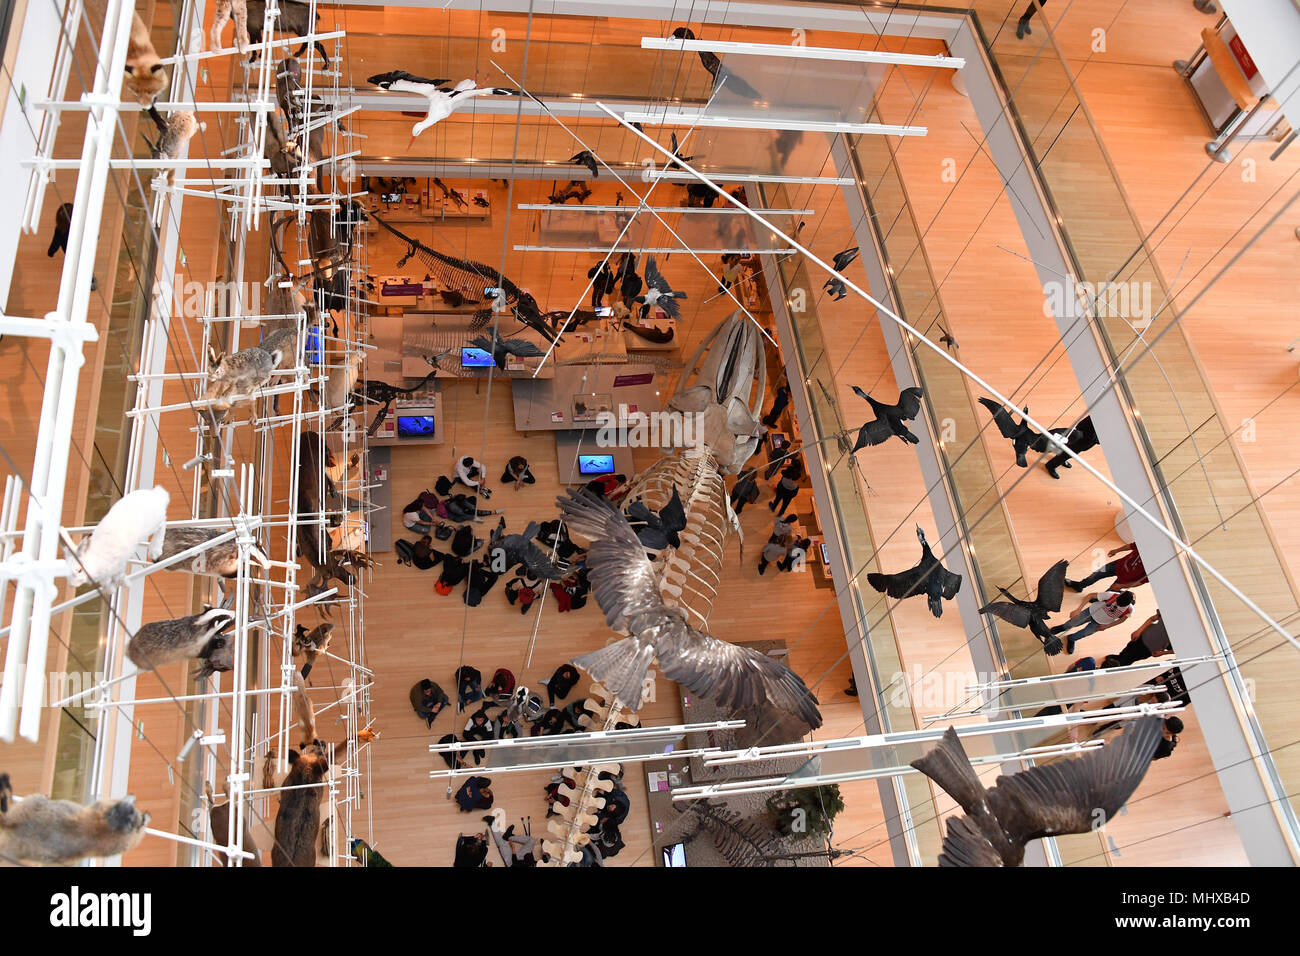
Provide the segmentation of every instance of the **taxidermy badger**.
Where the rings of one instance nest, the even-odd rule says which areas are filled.
[[[152,42],[148,28],[137,13],[133,15],[125,66],[125,89],[142,105],[151,105],[168,85],[168,77]]]
[[[214,19],[210,37],[212,50],[221,49],[221,35],[225,25],[233,16],[234,24],[234,44],[241,53],[245,51],[250,42],[250,36],[248,26],[248,13],[246,0],[217,0]]]
[[[150,817],[135,808],[133,795],[120,800],[99,801],[89,806],[65,800],[52,800],[42,795],[31,795],[18,802],[14,801],[8,775],[3,773],[0,777],[0,854],[11,859],[44,864],[69,864],[88,857],[100,858],[118,855],[133,849],[140,841]]]
[[[167,570],[189,571],[195,573],[211,573],[226,578],[236,577],[238,568],[238,545],[233,538],[196,555],[188,561],[169,566]],[[231,529],[215,528],[173,527],[166,530],[159,561],[174,556],[221,535]],[[249,553],[250,561],[264,568],[270,568],[270,559],[258,545],[252,544]]]
[[[233,667],[233,638],[226,633],[234,624],[235,616],[232,611],[206,606],[201,613],[180,618],[153,622],[141,626],[126,648],[127,657],[142,671],[154,671],[160,667],[180,661],[196,658],[203,660],[195,677],[205,677],[215,671],[227,671]]]
[[[324,790],[318,784],[325,780],[329,770],[328,759],[320,746],[312,745],[303,748],[302,752],[291,750],[288,756],[290,769],[282,785],[287,788],[281,792],[279,806],[274,825],[274,844],[272,850],[272,867],[314,867],[316,862],[316,847],[320,824],[320,801]]]
[[[216,352],[215,348],[210,348],[208,387],[208,397],[214,401],[214,407],[223,411],[229,408],[232,403],[226,400],[229,396],[239,395],[247,397],[267,383],[283,355],[279,350],[268,351],[260,346],[253,346],[228,355]]]
[[[165,536],[166,513],[170,498],[167,490],[159,486],[152,489],[143,489],[130,492],[115,503],[89,536],[82,539],[73,556],[67,559],[69,583],[76,587],[93,580],[99,587],[110,589],[122,584],[128,563],[142,542],[149,540],[148,557],[154,561],[161,555]]]

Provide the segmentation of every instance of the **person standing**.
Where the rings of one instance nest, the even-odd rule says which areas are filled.
[[[1044,6],[1047,0],[1030,0],[1029,5],[1019,19],[1016,34],[1018,39],[1022,39],[1026,36],[1032,34],[1030,22],[1040,6]]]
[[[1065,447],[1078,455],[1100,444],[1091,416],[1087,416],[1072,429],[1051,429],[1054,435],[1065,436]],[[1045,463],[1044,467],[1051,477],[1059,480],[1058,467],[1072,467],[1069,455],[1062,451]]]
[[[750,468],[741,473],[731,492],[730,498],[732,507],[736,515],[740,515],[745,505],[756,502],[759,496],[759,488],[757,478],[757,469]]]
[[[605,258],[595,264],[586,274],[593,280],[591,304],[593,310],[600,308],[606,295],[612,293],[617,287],[618,281],[610,268],[608,258]]]
[[[761,553],[758,565],[758,571],[760,575],[764,574],[768,565],[774,562],[780,563],[784,561],[788,554],[788,548],[781,538],[773,535],[763,549]]]
[[[1068,579],[1063,583],[1073,591],[1079,592],[1105,578],[1111,577],[1115,579],[1110,586],[1110,590],[1126,590],[1148,583],[1148,578],[1141,557],[1136,548],[1135,543],[1130,542],[1108,552],[1108,557],[1123,553],[1124,557],[1108,563],[1081,580],[1073,581]]]
[[[806,537],[795,542],[790,548],[785,559],[778,563],[778,570],[784,572],[791,572],[796,566],[801,567],[806,560],[808,550],[811,546],[811,540]]]
[[[784,540],[793,533],[797,517],[792,513],[776,517],[774,521],[772,536]]]
[[[1104,591],[1097,594],[1086,595],[1067,622],[1051,629],[1054,635],[1065,636],[1065,653],[1073,653],[1076,641],[1097,632],[1111,628],[1131,616],[1135,602],[1134,595],[1129,591]],[[1079,629],[1068,634],[1074,627]]]
[[[777,420],[790,401],[790,390],[787,384],[782,384],[776,391],[772,409],[763,417],[762,422],[769,429],[775,428]]]
[[[1144,660],[1173,653],[1173,649],[1159,611],[1132,633],[1130,641],[1117,656],[1122,665],[1126,666]]]
[[[804,476],[803,466],[798,459],[794,459],[781,473],[781,477],[774,488],[774,498],[769,504],[770,511],[781,512],[788,510],[799,489],[799,482]]]

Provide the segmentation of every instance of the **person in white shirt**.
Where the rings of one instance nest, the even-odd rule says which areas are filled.
[[[484,497],[488,497],[490,493],[482,484],[485,473],[482,463],[466,455],[458,460],[454,468],[456,480],[469,487],[483,493]]]
[[[1117,625],[1131,616],[1135,602],[1134,594],[1129,591],[1105,591],[1086,595],[1067,622],[1052,628],[1052,634],[1063,635],[1075,628],[1080,628],[1065,637],[1067,653],[1073,653],[1076,641],[1097,632]]]

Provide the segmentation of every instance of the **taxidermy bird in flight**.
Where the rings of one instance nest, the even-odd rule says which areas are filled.
[[[901,599],[923,593],[927,596],[929,607],[936,619],[943,615],[942,599],[954,599],[960,588],[962,576],[946,570],[933,554],[922,529],[918,526],[916,532],[923,550],[919,562],[909,570],[893,574],[873,572],[868,574],[868,583],[879,592],[886,593],[889,598]]]
[[[843,281],[833,275],[823,284],[823,290],[827,292],[835,302],[847,297],[847,289]]]
[[[573,660],[609,689],[631,710],[640,706],[643,683],[651,662],[657,659],[664,676],[728,709],[768,705],[795,715],[815,729],[823,723],[815,698],[801,679],[783,664],[756,650],[727,643],[688,627],[683,610],[663,604],[655,567],[646,557],[645,548],[623,515],[610,504],[585,489],[569,489],[567,497],[556,498],[569,532],[591,540],[587,560],[593,591],[610,627],[627,638]]]
[[[994,421],[1003,437],[1012,440],[1016,459],[1016,464],[1022,468],[1027,467],[1026,453],[1029,449],[1040,453],[1048,451],[1049,437],[1038,432],[1022,417],[1021,421],[1018,425],[1009,411],[995,400],[982,396],[978,401],[991,412]],[[1027,405],[1022,412],[1027,413]]]
[[[955,730],[950,727],[936,748],[910,765],[933,780],[964,809],[965,816],[949,818],[938,865],[962,867],[1022,866],[1026,843],[1044,837],[1087,832],[1108,821],[1117,813],[1144,778],[1162,733],[1163,718],[1155,714],[1130,721],[1120,737],[1081,756],[1036,766],[1011,776],[999,776],[994,787],[986,790],[974,771]]]
[[[924,394],[920,387],[912,387],[901,390],[897,404],[886,405],[875,400],[858,386],[852,386],[854,392],[869,403],[876,415],[875,419],[862,425],[850,454],[864,447],[882,444],[891,436],[897,436],[909,444],[919,444],[919,438],[908,429],[905,422],[916,418],[920,410],[920,401]]]
[[[950,353],[959,344],[949,331],[940,324],[938,327],[941,333],[940,341]]]
[[[1064,590],[1064,584],[1068,561],[1060,560],[1039,578],[1036,598],[1032,601],[1018,599],[999,586],[998,591],[1008,600],[992,602],[979,609],[981,613],[989,613],[1018,627],[1027,628],[1041,641],[1048,656],[1059,654],[1063,647],[1062,639],[1052,633],[1046,622],[1049,615],[1060,611]]]
[[[449,88],[447,79],[426,79],[398,69],[369,77],[367,81],[385,90],[415,93],[429,100],[429,108],[427,118],[413,126],[411,144],[422,133],[450,115],[476,97],[486,95],[519,95],[514,90],[492,87],[479,88],[473,78],[467,78]]]
[[[568,160],[569,163],[583,166],[589,170],[593,178],[598,177],[598,164],[596,158],[590,150],[583,150]]]
[[[725,68],[717,55],[708,51],[698,51],[698,55],[703,66],[714,77],[712,86],[715,91],[724,85],[727,90],[743,98],[757,101],[762,98],[759,93],[733,73]],[[695,33],[686,27],[677,27],[672,34],[673,38],[692,40],[696,39]]]
[[[654,256],[647,256],[645,274],[646,291],[644,295],[635,296],[634,300],[642,304],[640,315],[643,319],[647,317],[651,308],[657,306],[673,319],[680,319],[680,308],[675,300],[687,298],[687,293],[679,291],[674,291],[658,270]]]
[[[526,339],[504,339],[495,334],[490,338],[483,335],[470,340],[469,344],[491,354],[496,365],[500,369],[505,370],[507,356],[526,357],[540,357],[545,354],[536,344]]]
[[[833,265],[836,270],[841,272],[858,257],[859,247],[853,247],[841,251],[834,256]]]

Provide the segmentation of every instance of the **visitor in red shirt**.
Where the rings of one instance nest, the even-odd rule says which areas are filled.
[[[1090,586],[1107,577],[1115,577],[1109,587],[1110,591],[1130,589],[1148,583],[1148,578],[1141,558],[1134,543],[1131,542],[1108,552],[1108,556],[1124,553],[1124,556],[1108,563],[1080,581],[1065,580],[1066,587],[1080,593]]]

